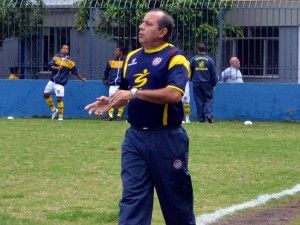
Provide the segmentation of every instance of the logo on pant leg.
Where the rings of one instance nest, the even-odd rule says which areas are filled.
[[[182,161],[178,159],[174,161],[173,166],[174,168],[178,170],[182,168]]]

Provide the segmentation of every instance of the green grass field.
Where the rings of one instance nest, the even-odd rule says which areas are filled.
[[[118,203],[121,191],[120,172],[120,147],[125,130],[129,126],[124,122],[109,122],[98,120],[66,120],[61,122],[42,119],[18,119],[12,120],[0,119],[0,224],[100,224],[111,225],[117,223],[118,209]],[[194,186],[195,208],[196,215],[211,212],[221,207],[227,207],[233,204],[241,203],[256,197],[260,194],[276,192],[292,187],[300,182],[300,127],[300,123],[258,122],[251,126],[246,126],[241,122],[219,122],[212,124],[200,124],[192,123],[184,126],[190,137],[190,169]],[[156,200],[153,218],[153,225],[162,225],[163,221],[158,202]]]

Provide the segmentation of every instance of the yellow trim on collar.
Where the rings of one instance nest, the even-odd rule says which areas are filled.
[[[157,48],[153,49],[145,49],[143,50],[147,53],[153,53],[158,52],[165,48],[169,46],[174,46],[169,43],[166,43]]]
[[[180,88],[176,86],[173,85],[169,85],[166,87],[175,89],[179,91],[183,94],[184,94],[184,91]]]

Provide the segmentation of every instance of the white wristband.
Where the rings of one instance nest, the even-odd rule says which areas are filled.
[[[137,93],[139,89],[135,88],[133,88],[130,90],[133,98],[135,98],[136,94]]]

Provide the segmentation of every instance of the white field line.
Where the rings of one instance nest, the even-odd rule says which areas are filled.
[[[273,199],[278,199],[288,195],[293,195],[300,191],[300,184],[297,184],[297,185],[290,189],[284,190],[280,192],[271,194],[266,194],[258,196],[256,199],[251,200],[244,203],[231,206],[227,208],[225,208],[219,209],[212,213],[206,214],[201,215],[196,218],[196,224],[199,225],[207,225],[212,223],[215,222],[221,218],[225,216],[230,215],[240,210],[251,208],[261,205],[262,205],[269,201]]]

